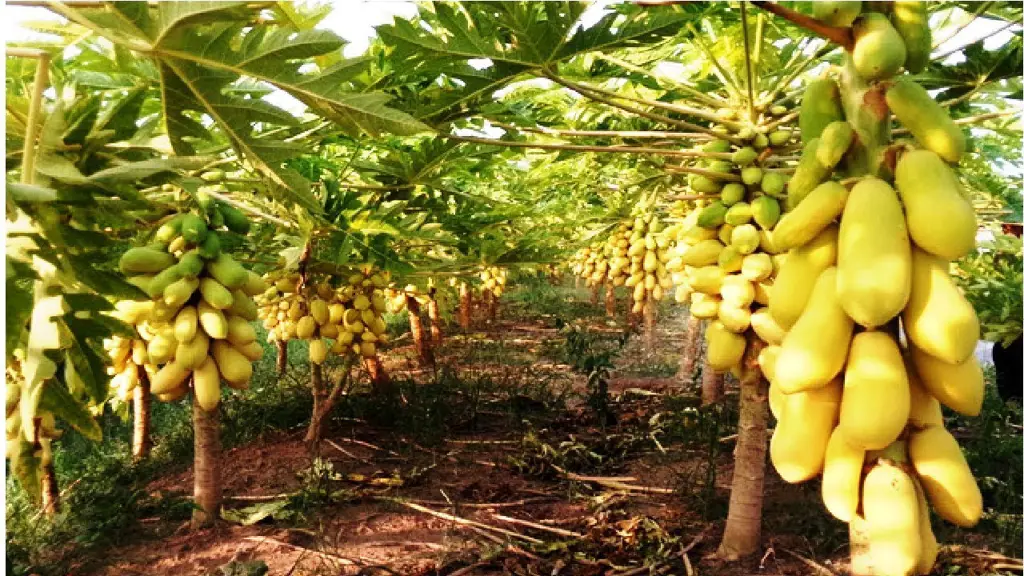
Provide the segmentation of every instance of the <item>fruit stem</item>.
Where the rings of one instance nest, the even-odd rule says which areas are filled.
[[[834,42],[848,51],[852,50],[854,43],[852,29],[848,27],[838,27],[832,26],[806,15],[773,2],[754,0],[751,3],[760,8],[783,18],[817,35]]]

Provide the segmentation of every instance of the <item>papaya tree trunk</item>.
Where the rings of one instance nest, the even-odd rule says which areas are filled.
[[[192,517],[192,528],[198,528],[213,525],[219,516],[222,499],[222,490],[220,468],[221,448],[219,424],[220,418],[219,407],[208,413],[193,398],[194,452],[194,501],[196,505]]]
[[[323,383],[323,370],[321,365],[310,362],[310,385],[313,402],[310,424],[305,437],[305,441],[314,452],[319,442],[321,431],[322,407],[328,395]]]
[[[605,282],[605,313],[607,317],[614,318],[616,313],[616,299],[614,289],[615,289],[614,285],[611,281]]]
[[[42,508],[43,513],[48,517],[54,517],[60,510],[60,496],[54,467],[52,461],[42,464],[40,473]]]
[[[492,291],[490,291],[489,295],[487,311],[488,322],[493,324],[497,322],[500,300],[498,296]]]
[[[716,372],[712,368],[706,360],[702,370],[701,397],[702,406],[708,406],[719,403],[724,398],[724,375]]]
[[[681,382],[686,389],[693,384],[696,360],[699,354],[701,341],[701,320],[691,315],[688,319],[686,336],[683,345],[680,363]]]
[[[277,353],[276,362],[276,368],[279,376],[283,376],[287,373],[288,363],[288,355],[287,342],[282,340],[277,340],[275,343]]]
[[[471,326],[472,312],[472,293],[468,283],[462,281],[459,291],[459,320],[460,328],[465,331],[469,330]]]
[[[599,302],[600,285],[595,283],[591,286],[590,299],[590,305],[597,306]]]
[[[151,450],[152,442],[150,432],[150,385],[148,377],[144,370],[139,370],[140,374],[139,381],[133,392],[133,425],[132,454],[133,460],[137,462],[146,458]]]
[[[438,302],[436,298],[436,288],[431,287],[429,290],[429,298],[427,302],[427,312],[430,325],[430,339],[432,347],[439,347],[442,343],[441,321]]]
[[[434,358],[430,343],[426,336],[420,315],[421,309],[419,301],[411,295],[406,295],[406,305],[410,326],[410,330],[421,365],[428,367],[434,365]]]
[[[327,419],[338,399],[346,389],[351,375],[352,360],[348,359],[344,365],[342,377],[329,394],[323,385],[322,372],[319,366],[314,366],[319,374],[319,384],[320,394],[314,394],[314,405],[309,428],[305,437],[305,441],[309,447],[312,453],[316,453],[323,433],[323,424]]]
[[[743,364],[743,375],[740,382],[739,417],[737,441],[734,456],[734,467],[727,519],[722,541],[716,554],[720,559],[733,560],[756,553],[760,546],[763,487],[766,463],[767,441],[767,383],[761,372],[756,359],[763,345],[758,338],[749,338]]]
[[[374,392],[379,393],[391,392],[392,382],[383,365],[376,353],[370,357],[363,357],[364,366],[370,376],[371,382]]]
[[[657,302],[648,297],[644,304],[643,316],[644,326],[644,345],[648,351],[654,351],[656,343],[656,334],[655,329],[657,313]]]

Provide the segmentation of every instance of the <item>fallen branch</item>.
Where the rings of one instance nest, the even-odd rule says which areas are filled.
[[[296,493],[279,493],[281,494],[261,495],[246,495],[224,496],[225,501],[226,500],[245,502],[265,502],[289,498],[298,494]]]
[[[494,532],[536,544],[541,544],[543,541],[517,532],[488,525],[483,523],[438,511],[407,501],[391,498],[378,498],[380,499],[395,503],[419,512],[427,514],[465,526],[470,526]]]
[[[524,526],[538,530],[545,531],[561,536],[576,538],[583,538],[584,535],[573,531],[548,526],[512,517],[496,514],[491,514],[494,518],[501,521]]]
[[[343,448],[335,442],[329,439],[325,438],[322,440],[343,454],[353,459],[369,465],[373,465],[372,462],[364,458],[358,456]]]
[[[444,506],[460,508],[488,509],[493,508],[508,508],[517,507],[532,503],[557,499],[553,496],[538,496],[540,497],[529,498],[508,502],[490,503],[486,502],[478,503],[471,503],[449,502],[430,500],[412,499],[411,502],[428,505],[439,506]]]
[[[823,576],[836,576],[835,573],[822,565],[791,550],[783,548],[778,549],[798,559],[817,573]]]

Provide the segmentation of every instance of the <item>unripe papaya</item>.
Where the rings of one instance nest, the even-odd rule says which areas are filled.
[[[748,186],[753,186],[759,184],[763,177],[764,172],[760,167],[754,166],[746,166],[741,171],[741,176],[742,182]]]
[[[921,555],[920,516],[915,488],[912,478],[900,468],[885,461],[880,461],[866,474],[863,485],[863,514],[868,534],[873,573],[881,574],[906,575],[912,574]]]
[[[840,161],[852,144],[855,134],[851,125],[843,120],[830,123],[822,132],[815,153],[819,163],[828,168],[834,168]]]
[[[843,311],[836,294],[836,272],[834,267],[828,267],[817,279],[805,309],[783,341],[776,373],[776,380],[783,392],[788,394],[823,387],[839,374],[845,364],[853,330],[853,322]]]
[[[823,1],[819,0],[812,3],[812,14],[814,18],[822,21],[831,26],[842,27],[849,27],[860,14],[861,10],[861,3],[859,0],[849,1]]]
[[[728,208],[721,202],[715,201],[701,210],[697,219],[697,225],[702,228],[707,229],[713,229],[718,227],[725,223],[725,218]]]
[[[256,273],[251,271],[247,271],[247,279],[245,284],[242,288],[248,296],[256,296],[262,294],[270,287],[266,281]]]
[[[757,133],[754,137],[752,143],[755,149],[761,150],[767,147],[770,143],[769,139],[765,134],[761,133]]]
[[[206,237],[204,241],[199,246],[198,253],[204,260],[215,260],[220,254],[221,246],[219,234],[215,231],[211,231]]]
[[[781,217],[773,230],[773,239],[777,249],[784,251],[799,247],[811,240],[832,223],[842,212],[849,194],[847,188],[840,183],[829,181],[819,185],[795,208]]]
[[[778,197],[783,194],[787,180],[785,175],[779,172],[769,171],[764,174],[761,183],[761,189],[764,194],[774,197]]]
[[[973,250],[978,227],[976,217],[969,201],[960,194],[961,187],[954,172],[933,152],[921,150],[904,153],[898,162],[895,173],[896,187],[903,201],[910,237],[919,248],[949,260],[958,259]]]
[[[821,133],[828,124],[845,119],[838,85],[833,79],[825,77],[813,81],[808,84],[803,96],[799,118],[799,124],[801,135],[801,140],[805,147],[804,154],[814,156],[813,151],[808,149],[811,142],[819,137]]]
[[[217,340],[212,343],[212,353],[222,378],[232,387],[245,388],[252,375],[252,364],[246,357],[227,341]]]
[[[862,15],[853,26],[854,47],[850,56],[855,70],[860,76],[869,81],[886,79],[895,75],[906,62],[906,47],[900,35],[884,15],[870,12]]]
[[[904,42],[907,52],[905,67],[911,74],[917,74],[924,70],[929,61],[932,48],[932,40],[930,28],[928,21],[928,12],[927,1],[893,1],[890,20]]]
[[[718,240],[705,240],[690,247],[684,252],[679,257],[682,264],[697,267],[710,265],[716,263],[721,252],[724,247]]]
[[[954,123],[947,110],[934,101],[924,88],[909,79],[901,79],[888,88],[885,101],[896,118],[914,137],[923,147],[937,154],[944,160],[951,163],[958,163],[966,148],[966,142],[963,130]]]
[[[737,202],[728,209],[725,216],[725,223],[732,226],[738,226],[750,222],[753,216],[750,204],[743,202]]]
[[[697,175],[689,180],[690,186],[693,191],[703,194],[712,194],[717,193],[721,190],[723,185],[721,181],[715,180],[702,175]]]
[[[203,300],[211,306],[219,310],[223,310],[229,308],[233,301],[233,297],[230,291],[223,285],[213,278],[205,277],[200,280],[199,287]]]
[[[707,362],[712,369],[718,372],[725,372],[740,364],[746,345],[746,341],[743,335],[735,333],[729,330],[719,321],[715,321],[708,325],[706,332],[707,346]]]
[[[760,308],[751,314],[750,324],[754,331],[761,340],[773,346],[780,346],[787,332],[774,320],[767,308]]]
[[[972,306],[961,293],[948,273],[949,263],[914,246],[912,250],[912,280],[910,297],[902,315],[904,329],[911,343],[926,353],[946,363],[956,364],[966,361],[973,353],[980,335],[979,321]]]
[[[907,421],[916,428],[923,428],[929,426],[943,426],[943,418],[940,403],[923,385],[911,360],[905,357],[910,393],[910,413]]]
[[[162,299],[163,304],[169,310],[174,310],[176,315],[177,310],[186,302],[190,299],[193,293],[200,284],[200,280],[194,279],[182,278],[170,284],[164,291]]]
[[[797,207],[807,195],[828,178],[831,173],[831,169],[821,164],[817,158],[817,151],[820,144],[820,139],[816,137],[805,145],[803,152],[793,175],[789,181],[786,202],[786,209],[791,211]]]
[[[174,362],[169,362],[162,367],[150,380],[150,389],[152,394],[165,394],[182,386],[186,379],[192,372]]]
[[[706,152],[717,153],[727,153],[731,148],[731,143],[725,140],[715,139],[703,145],[701,149]]]
[[[783,415],[772,436],[770,443],[770,455],[772,463],[783,480],[789,483],[800,483],[816,476],[823,468],[828,441],[836,424],[842,392],[842,385],[837,378],[823,387],[787,395]],[[781,367],[783,350],[777,360],[776,377]]]
[[[204,265],[203,259],[198,250],[191,250],[183,255],[176,266],[181,270],[183,277],[191,279],[195,278],[202,272]]]
[[[910,242],[901,205],[895,191],[885,181],[875,178],[866,178],[855,185],[849,195],[840,223],[837,259],[837,292],[844,311],[857,323],[868,328],[881,326],[901,313],[909,298],[911,283],[911,263]]]
[[[160,251],[145,247],[136,247],[128,250],[121,257],[119,261],[119,268],[122,273],[129,274],[152,274],[160,272],[175,264],[176,260],[173,255],[164,251]]]
[[[194,214],[187,214],[182,217],[181,234],[188,242],[195,244],[201,244],[206,238],[208,231],[207,225],[202,218]]]
[[[865,450],[850,444],[846,439],[841,425],[833,430],[826,449],[822,473],[822,499],[829,512],[837,519],[849,523],[857,513],[860,501],[861,474],[865,458]]]
[[[751,202],[750,207],[752,216],[754,220],[762,229],[771,230],[777,223],[781,215],[781,209],[777,200],[770,196],[760,196]]]
[[[860,333],[853,337],[845,369],[844,388],[840,417],[840,422],[848,443],[866,450],[881,450],[899,437],[907,423],[910,411],[910,391],[905,365],[897,343],[887,332],[869,331]]]
[[[206,267],[212,277],[230,290],[240,288],[246,284],[249,280],[248,271],[243,267],[229,255],[222,252],[216,259],[207,263]]]
[[[768,138],[770,146],[782,146],[789,142],[792,136],[791,130],[781,129],[773,131],[768,134]]]
[[[155,240],[162,242],[171,242],[180,232],[182,222],[183,214],[177,214],[160,226],[157,230],[154,236]]]
[[[966,360],[957,364],[947,363],[926,353],[917,347],[911,344],[910,357],[922,385],[929,395],[942,404],[965,416],[976,416],[980,414],[983,401],[985,385],[983,371],[976,357],[972,353]]]
[[[758,156],[758,152],[752,147],[748,146],[737,150],[732,154],[732,163],[742,167],[751,164]]]
[[[245,318],[250,321],[256,320],[258,314],[258,310],[252,299],[241,289],[236,289],[232,294],[232,304],[227,310],[228,313]]]
[[[224,224],[230,231],[244,235],[248,233],[250,229],[250,221],[241,211],[234,207],[226,204],[222,204],[218,207],[224,219]]]
[[[768,305],[772,315],[782,328],[788,329],[796,323],[807,303],[819,275],[826,269],[836,263],[838,240],[838,226],[832,225],[827,228],[810,242],[790,252],[780,266],[772,287]]]
[[[982,510],[982,495],[957,442],[950,433],[941,427],[933,426],[911,434],[908,444],[909,457],[933,508],[940,517],[961,527],[971,527],[978,523]]]

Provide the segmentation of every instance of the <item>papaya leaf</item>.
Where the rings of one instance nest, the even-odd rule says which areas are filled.
[[[40,410],[51,412],[57,418],[65,422],[87,438],[98,442],[102,440],[102,431],[95,419],[84,404],[74,398],[67,389],[66,385],[55,379],[51,379],[44,384],[40,398],[39,405]]]

